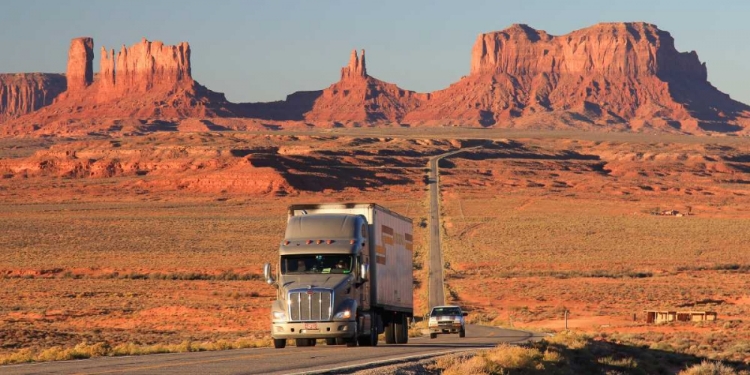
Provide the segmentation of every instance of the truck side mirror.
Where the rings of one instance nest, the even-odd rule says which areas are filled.
[[[266,281],[269,285],[273,285],[275,281],[271,273],[271,265],[270,263],[266,263],[263,268],[264,274]]]
[[[369,264],[365,263],[361,263],[360,266],[360,278],[361,282],[365,282],[370,279],[369,278]]]

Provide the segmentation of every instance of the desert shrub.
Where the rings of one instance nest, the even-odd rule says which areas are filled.
[[[537,348],[533,348],[503,344],[494,349],[490,350],[486,355],[487,360],[504,369],[538,369],[544,356]]]
[[[496,373],[487,368],[490,364],[481,356],[475,356],[469,358],[459,359],[450,366],[446,368],[442,373],[444,375],[483,375]]]
[[[25,348],[5,356],[0,356],[0,365],[13,364],[31,362],[34,360],[34,356],[32,350],[27,348]]]
[[[577,350],[585,348],[589,343],[589,337],[585,335],[570,331],[562,332],[551,337],[546,338],[545,341],[551,344],[556,344],[573,350]]]
[[[700,364],[695,365],[685,370],[680,372],[679,375],[733,375],[738,373],[735,370],[728,366],[727,366],[720,362],[713,362],[705,361]]]

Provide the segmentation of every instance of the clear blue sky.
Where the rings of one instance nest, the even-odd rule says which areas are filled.
[[[368,74],[406,89],[427,92],[444,88],[468,73],[471,47],[478,34],[503,29],[514,23],[524,23],[554,35],[560,35],[601,22],[642,21],[653,23],[672,34],[679,51],[697,50],[700,60],[707,63],[710,82],[734,98],[750,105],[750,0],[634,0],[613,2],[606,0],[423,1],[397,0],[360,1],[331,0],[177,1],[9,0],[0,2],[0,72],[65,72],[68,43],[72,37],[91,36],[95,42],[94,67],[98,70],[100,46],[118,49],[121,44],[133,45],[143,37],[171,44],[186,40],[192,47],[193,78],[215,91],[224,92],[230,100],[237,102],[281,100],[294,91],[323,89],[338,80],[339,68],[346,65],[351,49],[367,49]]]

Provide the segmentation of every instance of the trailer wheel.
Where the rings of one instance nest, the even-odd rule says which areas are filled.
[[[430,339],[434,339],[437,338],[437,334],[435,333],[430,333]]]
[[[394,324],[395,338],[397,344],[404,344],[408,343],[408,329],[407,318],[405,314],[399,313],[396,317],[396,323]]]
[[[298,347],[305,347],[310,346],[310,342],[309,339],[301,338],[297,339],[295,339],[295,345]]]
[[[465,328],[462,327],[459,333],[459,337],[462,338],[464,338],[466,335]]]
[[[395,334],[395,326],[394,322],[390,321],[385,327],[385,340],[387,344],[394,344],[396,343]]]
[[[326,345],[336,345],[336,339],[334,338],[327,338],[325,339]]]
[[[287,341],[286,339],[273,339],[274,347],[277,349],[281,349],[285,348]]]

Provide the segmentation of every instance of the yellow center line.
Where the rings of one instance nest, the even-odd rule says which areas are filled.
[[[85,375],[104,374],[128,372],[133,371],[157,369],[163,368],[185,366],[231,361],[243,360],[245,359],[280,356],[294,354],[308,353],[317,350],[315,349],[310,349],[305,351],[295,351],[292,353],[282,350],[274,353],[249,355],[216,359],[187,362],[163,364],[135,367],[130,367],[122,369],[111,370],[96,372],[84,372],[73,374],[76,375]],[[317,351],[322,350],[319,347]]]

